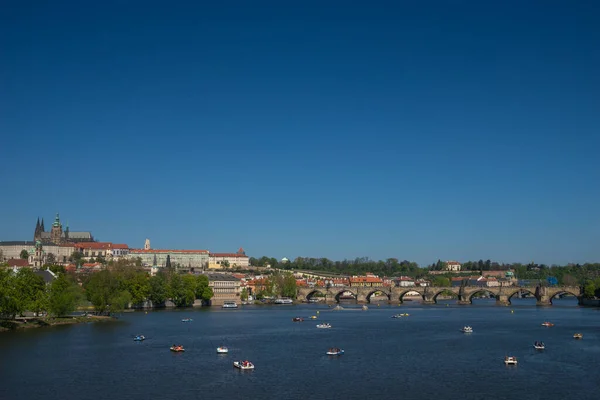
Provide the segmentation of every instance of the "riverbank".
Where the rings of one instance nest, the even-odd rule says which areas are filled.
[[[78,316],[74,317],[50,318],[21,318],[14,320],[0,320],[0,332],[47,327],[51,326],[70,325],[82,323],[99,322],[115,321],[116,317],[106,316]]]

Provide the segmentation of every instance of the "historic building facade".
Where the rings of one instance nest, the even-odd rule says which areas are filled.
[[[37,220],[36,227],[34,233],[34,242],[39,240],[43,243],[49,243],[58,244],[82,242],[93,242],[94,239],[90,232],[80,231],[70,231],[67,224],[65,231],[60,220],[58,212],[49,232],[46,233],[43,218]]]
[[[206,250],[188,250],[166,249],[151,249],[149,239],[146,239],[144,249],[130,249],[126,257],[133,259],[140,258],[144,266],[167,267],[167,260],[172,267],[176,267],[183,272],[196,272],[207,268],[209,260],[209,252]]]
[[[209,258],[209,269],[220,269],[229,267],[230,268],[236,267],[247,268],[249,267],[249,257],[247,257],[243,248],[240,248],[237,253],[210,253]]]

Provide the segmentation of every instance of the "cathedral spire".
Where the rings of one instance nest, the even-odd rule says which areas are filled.
[[[41,232],[45,232],[44,221],[44,220],[42,217],[41,224]]]

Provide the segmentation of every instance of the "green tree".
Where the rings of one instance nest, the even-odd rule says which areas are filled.
[[[65,267],[61,265],[49,265],[48,268],[50,271],[56,274],[62,273],[66,273]]]
[[[150,290],[151,290],[150,281],[147,273],[143,271],[130,271],[123,281],[122,287],[130,293],[131,297],[131,302],[134,304],[141,304],[149,298]]]
[[[77,265],[81,265],[82,261],[83,255],[82,253],[78,251],[74,251],[71,255],[69,259],[70,261],[75,263]]]
[[[81,289],[74,280],[65,274],[59,274],[57,278],[50,283],[48,291],[48,310],[50,314],[56,317],[66,316],[75,310],[82,298]]]
[[[148,297],[152,302],[155,307],[159,305],[164,303],[168,298],[169,294],[169,289],[167,280],[164,272],[162,270],[157,274],[149,278],[149,282],[150,288]]]
[[[240,299],[243,301],[247,301],[249,296],[248,294],[248,290],[247,288],[243,288],[241,291],[240,295]]]
[[[20,258],[23,259],[28,259],[29,255],[28,251],[24,249],[22,250],[21,250],[20,254]]]
[[[15,284],[15,278],[11,270],[7,268],[0,268],[0,317],[14,319],[19,311],[19,304]]]
[[[431,285],[435,287],[450,287],[451,285],[450,279],[446,277],[437,275],[432,279]]]
[[[209,286],[209,278],[205,275],[198,275],[197,278],[196,297],[206,302],[210,301],[214,295],[213,289]]]
[[[14,281],[18,307],[19,312],[30,311],[38,313],[46,308],[46,285],[44,279],[40,276],[36,274],[30,268],[21,268],[17,273]]]
[[[224,260],[221,264],[222,267],[225,268],[229,268],[230,266],[230,264],[228,260]]]
[[[92,304],[97,312],[101,314],[110,310],[111,304],[113,300],[117,300],[121,293],[119,282],[115,274],[108,270],[102,270],[91,275],[91,276],[84,286],[87,298]]]
[[[595,297],[596,287],[593,281],[589,281],[585,284],[584,289],[584,294],[583,294],[585,298],[593,298]]]

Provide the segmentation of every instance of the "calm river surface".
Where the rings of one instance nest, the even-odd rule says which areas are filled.
[[[47,328],[0,334],[0,400],[129,399],[309,399],[448,399],[600,399],[600,310],[577,307],[573,299],[556,300],[553,307],[535,307],[533,300],[514,300],[511,307],[498,307],[488,300],[478,300],[472,306],[438,305],[369,306],[369,310],[361,311],[359,306],[351,305],[340,311],[333,311],[325,305],[247,306],[234,310],[210,309],[123,313],[119,322]],[[255,371],[238,371],[231,364],[236,359],[250,359],[256,366]],[[345,355],[336,358],[324,355],[330,346],[345,348]],[[292,322],[293,317],[314,315],[319,310],[319,321]],[[519,359],[519,366],[504,366],[504,355],[516,355]],[[168,347],[175,343],[185,345],[186,353],[171,353]],[[548,348],[544,351],[535,351],[531,344],[536,340],[543,340]],[[230,354],[218,355],[215,348],[222,343],[229,347]],[[331,322],[333,329],[316,329],[317,322]],[[464,325],[472,325],[475,333],[465,334],[458,331]],[[148,339],[142,343],[131,340],[134,334],[144,334]],[[410,313],[409,317],[391,319],[393,313]],[[540,326],[546,319],[556,324],[552,329]],[[582,332],[584,340],[574,340],[572,334]],[[194,318],[192,323],[181,323],[185,317]]]

